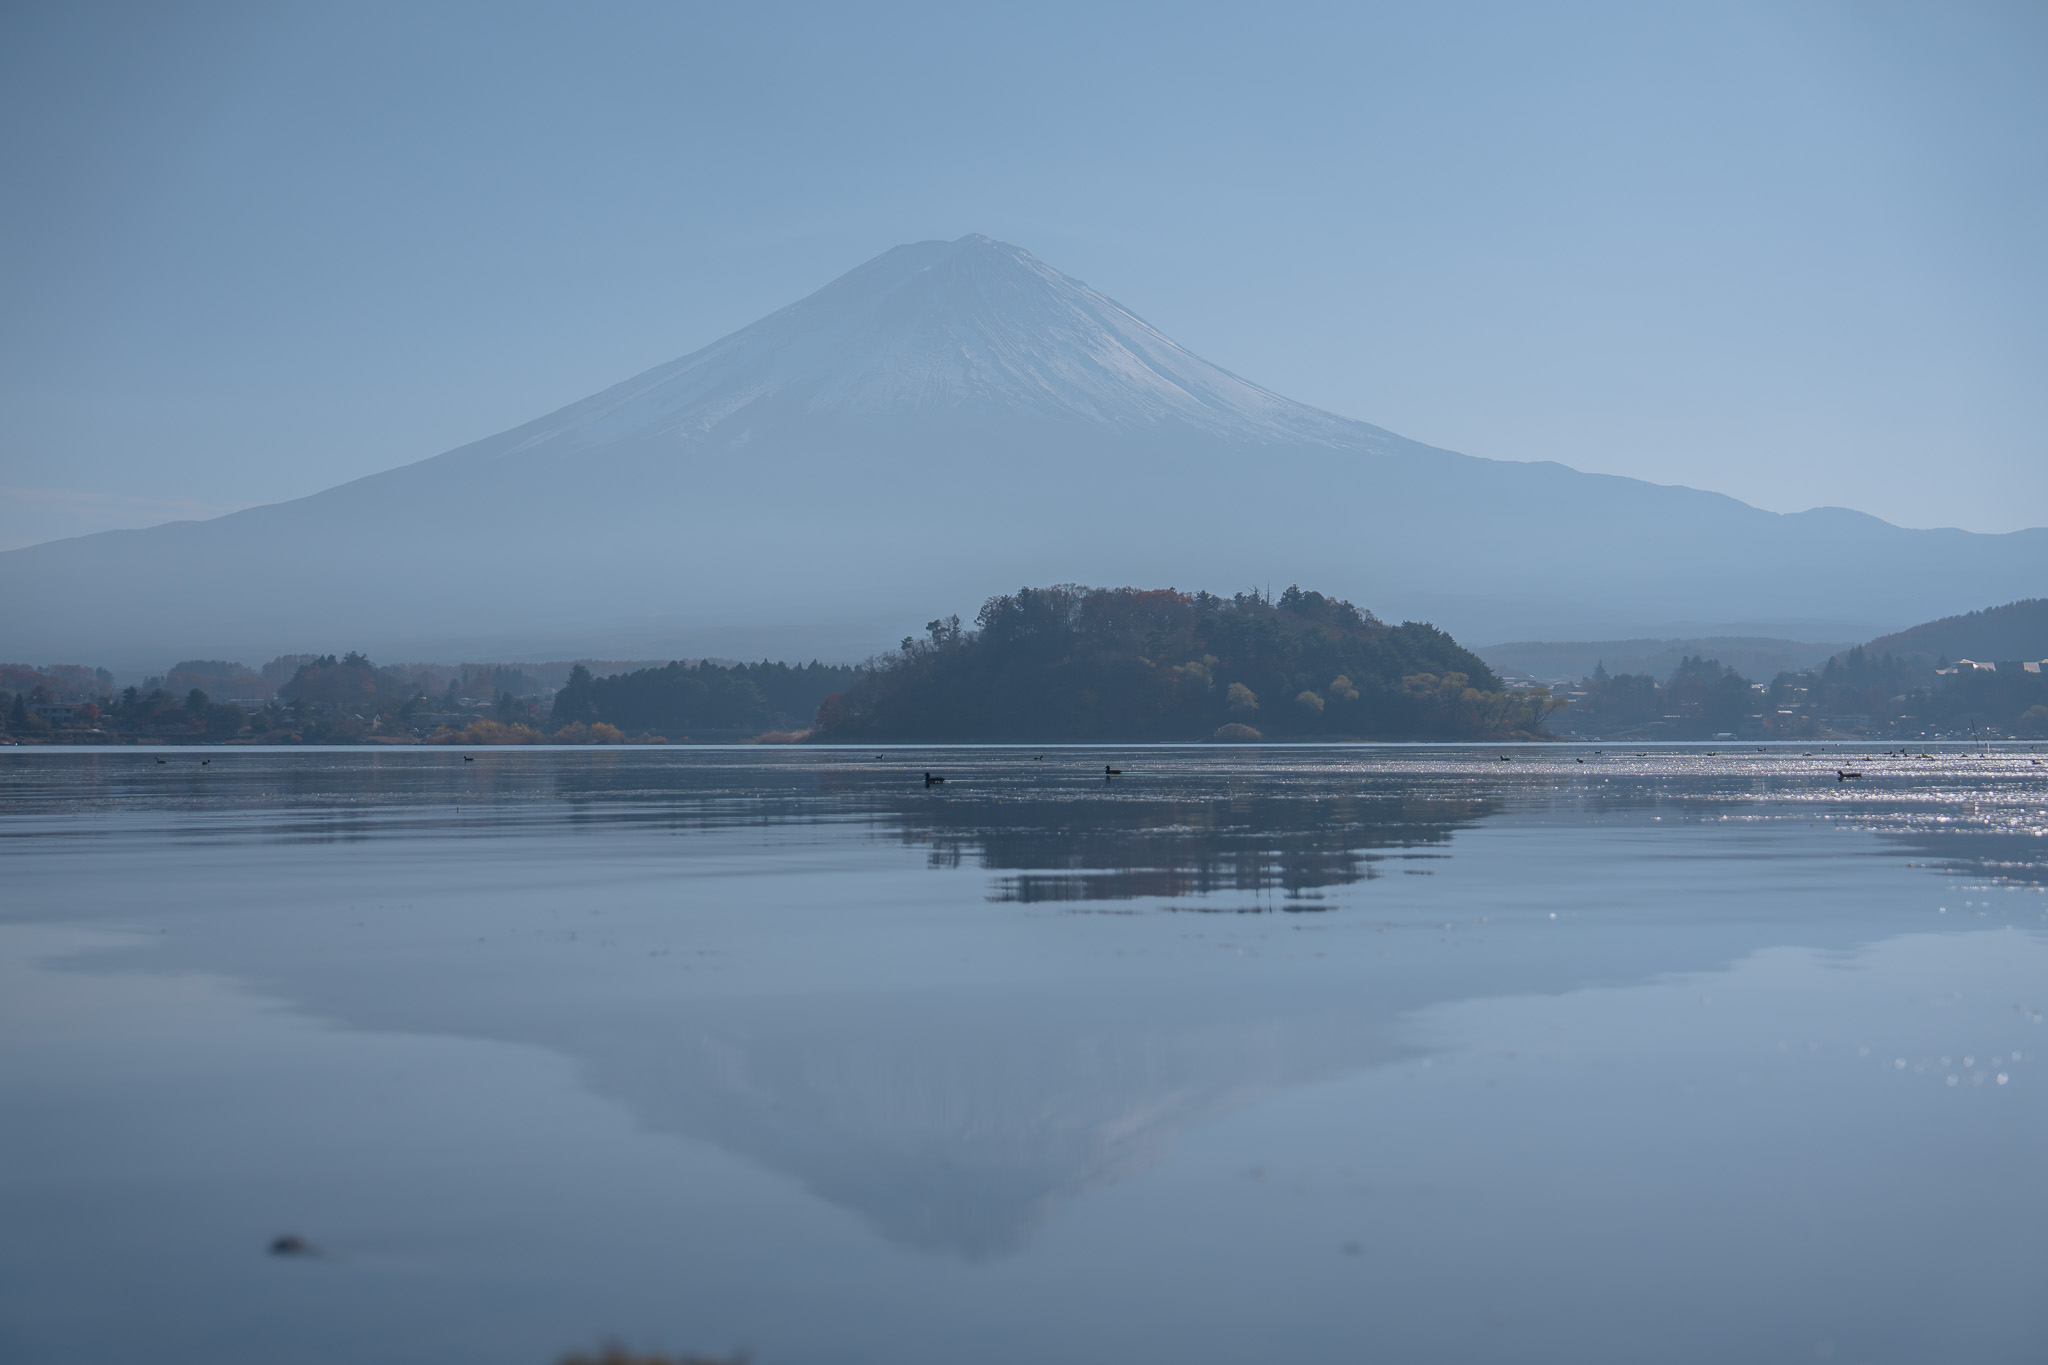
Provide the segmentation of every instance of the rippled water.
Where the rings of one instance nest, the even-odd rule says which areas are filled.
[[[2048,995],[2048,770],[2032,752],[1547,748],[1536,749],[798,750],[6,751],[0,775],[0,1359],[538,1363],[606,1339],[783,1362],[1482,1361],[2039,1361],[2048,1351],[2043,1013]],[[266,1255],[282,1233],[304,1236],[318,1255]]]

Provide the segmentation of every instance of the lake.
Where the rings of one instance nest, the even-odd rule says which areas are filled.
[[[2048,765],[2032,750],[1607,746],[1030,749],[0,750],[0,1357],[11,1362],[547,1362],[602,1342],[784,1362],[1666,1361],[2039,1362],[2048,1352],[2048,1076]]]

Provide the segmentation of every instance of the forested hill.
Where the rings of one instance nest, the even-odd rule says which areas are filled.
[[[1926,664],[1962,658],[1991,662],[2048,659],[2048,598],[2033,598],[1929,622],[1869,642],[1862,648],[1871,658],[1889,654],[1903,660]]]
[[[926,639],[908,638],[820,707],[818,740],[1025,741],[1482,737],[1534,732],[1550,704],[1547,692],[1506,691],[1486,663],[1435,627],[1413,622],[1391,627],[1345,601],[1291,587],[1276,600],[1249,593],[1230,598],[1165,590],[1096,589],[1067,585],[990,598],[969,630],[955,617],[929,623]]]

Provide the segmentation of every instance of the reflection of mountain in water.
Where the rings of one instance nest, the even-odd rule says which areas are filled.
[[[1601,916],[1656,932],[1517,932],[1508,924],[1527,870],[1499,840],[1468,850],[1461,911],[1503,905],[1495,930],[1437,951],[1339,914],[1314,923],[1091,922],[1085,935],[981,903],[1176,898],[1182,906],[1233,909],[1258,896],[1295,907],[1371,877],[1380,858],[1437,850],[1523,793],[1555,791],[1555,773],[1363,771],[1361,762],[1158,756],[1107,792],[1094,755],[1037,766],[1012,754],[849,756],[498,753],[396,756],[372,752],[234,757],[215,762],[203,789],[144,758],[92,757],[90,800],[132,791],[163,807],[265,812],[263,839],[292,844],[290,859],[239,861],[234,907],[186,915],[146,960],[235,976],[358,1029],[507,1040],[570,1056],[590,1085],[656,1131],[701,1140],[788,1178],[906,1247],[978,1260],[1009,1254],[1063,1201],[1148,1167],[1182,1134],[1263,1095],[1342,1077],[1401,1056],[1403,1017],[1444,1000],[1558,991],[1719,967],[1763,946],[1856,947],[1889,928],[1927,932],[1930,906],[1918,896],[1887,920],[1863,893],[1883,878],[1804,890],[1791,919],[1722,913],[1754,893],[1757,846],[1725,812],[1771,813],[1773,792],[1792,832],[1811,824],[1810,784],[1759,788],[1751,771],[1610,773],[1546,799],[1588,803],[1599,827],[1660,832],[1654,848],[1702,853],[1673,887],[1668,861],[1629,868],[1614,840],[1592,845]],[[209,834],[106,847],[176,905],[214,896],[226,823],[166,826]],[[1960,873],[2038,879],[2042,840],[1978,825],[1896,835]],[[926,913],[893,919],[888,906],[914,884],[950,912],[948,882],[917,867],[921,855],[943,867],[972,866],[963,932],[935,946]],[[1917,788],[1891,796],[1873,779],[1858,818],[1894,827],[1954,810]],[[1329,958],[1226,957],[1224,939],[1258,943],[1324,940]],[[677,969],[669,945],[710,947],[752,970]],[[366,930],[331,926],[365,920],[404,952],[328,951]],[[963,972],[953,950],[968,943],[983,962],[1018,942],[1030,948],[992,971]],[[927,792],[916,771],[942,763],[954,780]],[[410,821],[373,816],[379,802],[410,802]],[[403,908],[382,905],[396,877],[406,878]],[[455,802],[493,813],[449,823]],[[1690,799],[1701,823],[1675,844]],[[124,837],[95,813],[94,838]],[[804,854],[781,879],[780,849]],[[1571,841],[1577,816],[1548,837]],[[802,827],[780,843],[768,827]]]
[[[1332,999],[1314,1003],[1144,996],[1101,983],[1068,992],[920,992],[736,1003],[698,1017],[667,1017],[653,1028],[573,1044],[596,1088],[624,1100],[650,1126],[695,1137],[797,1178],[817,1196],[857,1213],[890,1240],[919,1249],[981,1261],[1015,1252],[1054,1206],[1090,1188],[1138,1173],[1160,1158],[1178,1134],[1268,1092],[1350,1073],[1398,1056],[1389,1017]]]
[[[149,951],[149,962],[231,974],[354,1028],[523,1043],[572,1058],[585,1081],[654,1131],[701,1141],[787,1178],[904,1247],[978,1261],[1011,1254],[1064,1202],[1154,1164],[1181,1135],[1268,1094],[1342,1078],[1404,1055],[1403,1019],[1444,1000],[1560,991],[1718,967],[1764,945],[1856,946],[1892,924],[1925,932],[1928,907],[1915,898],[1908,919],[1875,919],[1866,881],[1814,897],[1793,921],[1724,912],[1757,886],[1749,826],[1723,822],[1732,801],[1767,814],[1753,773],[1611,772],[1543,800],[1588,803],[1599,827],[1660,832],[1649,848],[1710,850],[1672,887],[1666,862],[1629,868],[1613,840],[1587,846],[1609,861],[1587,884],[1603,917],[1655,933],[1513,929],[1527,846],[1512,839],[1461,850],[1460,919],[1499,903],[1497,927],[1467,939],[1336,915],[1288,924],[1141,919],[1077,926],[985,904],[1155,901],[1181,908],[1314,907],[1397,856],[1441,857],[1453,836],[1558,786],[1553,772],[1376,770],[1360,758],[1157,756],[1107,789],[1094,754],[1041,765],[1013,754],[958,751],[934,756],[484,753],[477,756],[277,755],[216,764],[201,797],[180,777],[175,799],[264,814],[265,839],[292,844],[289,859],[240,861],[238,907],[190,917]],[[221,847],[182,837],[130,847],[167,896],[211,896]],[[1958,870],[2039,861],[2039,841],[1980,829],[1924,839]],[[96,758],[91,799],[118,787],[167,801],[159,768]],[[1784,785],[1789,830],[1808,827],[1810,788]],[[1916,812],[1886,798],[1866,814],[1896,826]],[[366,933],[405,951],[329,951]],[[1451,903],[1425,894],[1403,902],[1437,920]],[[1676,821],[1695,798],[1701,823],[1679,845]],[[377,849],[306,842],[323,830]],[[944,767],[949,784],[923,789],[922,767]],[[922,861],[977,870],[949,880]],[[1548,839],[1573,839],[1577,818],[1556,824]],[[685,970],[669,950],[705,952]],[[1358,898],[1395,901],[1382,882]]]
[[[1263,1093],[1349,1073],[1396,1057],[1389,994],[1356,995],[1359,983],[1299,984],[1272,999],[1238,990],[1195,994],[1185,980],[1162,995],[1155,983],[1093,980],[1016,994],[931,991],[735,1003],[701,1019],[581,1051],[603,1088],[626,1095],[643,1118],[795,1174],[820,1197],[857,1211],[893,1241],[976,1260],[1013,1252],[1058,1201],[1150,1166],[1178,1134]],[[893,802],[885,817],[938,868],[974,861],[999,873],[990,899],[1019,903],[1280,893],[1282,909],[1318,909],[1320,890],[1366,880],[1389,851],[1441,845],[1498,809],[1496,799],[1337,795],[1324,791],[1296,797],[1181,794],[1165,799],[1020,796]],[[649,1039],[665,1036],[681,1044],[649,1050]]]
[[[956,866],[969,857],[985,868],[1009,874],[997,878],[991,899],[1001,902],[1077,901],[1281,894],[1281,910],[1322,909],[1322,890],[1373,878],[1388,851],[1439,845],[1500,808],[1494,797],[1430,798],[1320,794],[1300,797],[1245,796],[1168,799],[950,801],[901,811],[902,838],[930,845],[933,865]]]
[[[360,979],[294,980],[284,990],[316,1012],[369,1027],[523,1040],[575,1058],[584,1080],[653,1129],[702,1141],[786,1176],[904,1247],[977,1261],[1012,1254],[1062,1202],[1150,1167],[1184,1133],[1265,1094],[1344,1076],[1400,1056],[1398,1017],[1441,993],[1410,972],[1272,972],[1198,946],[1153,969],[1095,966],[1055,935],[1045,971],[1004,972],[972,989],[920,933],[884,918],[863,931],[890,953],[890,984],[864,982],[856,969],[804,970],[823,946],[773,938],[804,917],[819,884],[794,893],[772,878],[759,841],[766,827],[796,827],[855,842],[872,830],[910,850],[857,875],[933,884],[920,865],[984,867],[993,880],[969,880],[968,904],[1178,898],[1186,907],[1318,909],[1322,893],[1372,878],[1380,858],[1434,849],[1499,809],[1497,796],[1420,793],[1398,780],[1362,792],[1359,773],[1266,772],[1261,792],[1241,793],[1251,769],[1156,766],[1106,794],[1098,771],[1021,767],[1015,757],[948,756],[949,786],[927,791],[901,760],[793,764],[618,754],[540,764],[529,755],[484,754],[476,764],[415,765],[426,788],[503,794],[498,829],[535,850],[553,829],[576,832],[573,868],[605,915],[606,933],[635,940],[622,918],[638,913],[650,943],[674,941],[676,909],[707,898],[754,906],[731,949],[780,964],[738,991],[715,985],[721,978],[621,971],[618,959],[542,953],[519,973],[482,973],[458,958],[380,960]],[[654,909],[635,910],[605,868],[629,869],[669,832],[733,851],[733,878],[673,884]],[[458,859],[476,875],[478,932],[500,943],[531,923],[557,935],[559,890],[524,892],[524,879],[479,870],[474,858],[526,860],[497,839]],[[518,799],[535,787],[530,771],[545,775],[553,807]],[[542,885],[572,865],[539,861],[526,874]],[[453,899],[436,916],[471,913]],[[268,963],[249,975],[277,980]]]
[[[1293,981],[1285,991],[1201,990],[1199,970],[1161,982],[1092,976],[1022,989],[967,992],[945,985],[942,967],[929,988],[728,1001],[711,1010],[664,1003],[645,1023],[570,1043],[590,1079],[657,1128],[690,1135],[794,1176],[820,1197],[854,1211],[894,1242],[977,1261],[1014,1252],[1056,1203],[1150,1166],[1179,1134],[1264,1093],[1351,1073],[1399,1055],[1392,1028],[1406,989],[1364,990],[1359,980]],[[1111,797],[1044,771],[1016,776],[1014,758],[959,772],[950,792],[906,791],[899,775],[835,771],[806,794],[783,787],[668,810],[688,826],[715,811],[797,821],[826,809],[875,819],[939,870],[971,863],[996,872],[989,899],[1022,903],[1213,897],[1232,910],[1247,896],[1290,910],[1324,909],[1323,891],[1376,877],[1376,863],[1400,850],[1434,848],[1500,809],[1496,797],[1357,793],[1355,776],[1303,781],[1291,792],[1233,796],[1209,773]],[[560,1030],[588,1033],[592,1020],[573,1019]]]

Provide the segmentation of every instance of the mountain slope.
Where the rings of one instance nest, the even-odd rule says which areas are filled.
[[[1927,663],[1965,658],[1994,663],[2018,660],[2037,661],[2048,657],[2048,599],[2034,598],[1928,622],[1869,641],[1863,649],[1873,659],[1889,653],[1901,659]]]
[[[1566,638],[1714,632],[1849,637],[2048,587],[2048,530],[1993,536],[1902,529],[1837,508],[1779,517],[1712,493],[1448,453],[1290,401],[1200,360],[1109,299],[1012,246],[971,237],[899,247],[730,337],[530,423],[436,457],[293,501],[216,519],[86,537],[0,554],[0,638],[12,656],[158,664],[169,656],[363,648],[385,655],[624,652],[858,657],[930,619],[1024,584],[1069,581],[1231,589],[1299,581],[1336,591],[1391,618],[1424,617],[1464,637]]]

